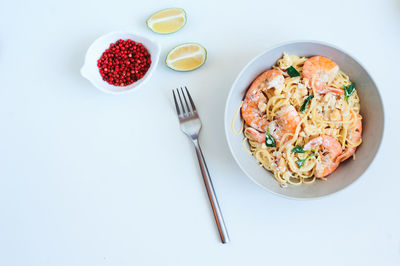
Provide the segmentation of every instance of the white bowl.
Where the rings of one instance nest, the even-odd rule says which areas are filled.
[[[144,85],[151,77],[158,63],[161,49],[159,44],[145,37],[129,32],[111,32],[96,39],[89,48],[86,54],[84,64],[81,69],[82,76],[89,80],[95,87],[102,91],[107,93],[118,94],[130,91],[137,90],[139,87]],[[103,53],[109,47],[111,43],[114,43],[120,39],[125,40],[130,39],[136,42],[142,43],[148,50],[151,56],[151,63],[150,67],[144,76],[139,80],[127,86],[115,86],[108,83],[102,79],[97,65],[97,61]]]
[[[240,73],[233,84],[226,102],[225,117],[225,128],[227,141],[234,158],[242,170],[257,184],[271,192],[291,198],[314,198],[329,195],[346,187],[359,178],[372,162],[379,148],[383,134],[384,126],[384,114],[382,101],[377,88],[371,77],[362,65],[350,55],[342,50],[329,44],[313,41],[297,41],[276,46],[264,52],[248,63]],[[316,180],[313,184],[297,186],[290,185],[282,189],[271,173],[260,166],[256,159],[245,151],[242,145],[243,134],[238,136],[232,133],[231,125],[234,115],[250,84],[259,74],[268,69],[282,56],[283,52],[300,56],[308,56],[319,55],[328,57],[337,63],[341,70],[348,74],[351,80],[355,82],[357,91],[360,98],[363,129],[363,142],[356,152],[356,160],[350,159],[340,165],[335,172],[330,175],[327,181]],[[240,117],[237,117],[236,125],[240,125]]]

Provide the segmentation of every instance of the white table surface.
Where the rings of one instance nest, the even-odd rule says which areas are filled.
[[[400,265],[400,176],[397,169],[399,146],[400,6],[399,1],[242,1],[239,6],[230,1],[99,1],[0,1],[0,266],[25,265],[274,265]],[[386,121],[384,139],[379,153],[369,169],[356,184],[341,192],[324,199],[309,201],[293,201],[276,196],[260,188],[244,175],[234,161],[228,149],[223,130],[223,113],[227,94],[237,74],[249,60],[273,44],[296,39],[314,39],[330,42],[348,51],[366,65],[379,87],[385,106]],[[161,62],[149,83],[142,90],[121,96],[108,95],[98,91],[79,74],[86,49],[97,36],[116,30],[132,30],[157,40],[162,46]],[[231,244],[222,245],[219,240],[193,149],[187,137],[180,132],[171,97],[171,89],[184,84],[190,88],[204,124],[201,137],[204,152],[231,238]],[[194,72],[179,73],[166,68],[162,63],[168,50],[178,44],[190,41],[199,42],[207,48],[209,57],[205,65]],[[156,35],[148,30],[144,22],[148,15],[157,10],[172,6],[183,7],[188,13],[188,22],[181,31],[168,36]]]

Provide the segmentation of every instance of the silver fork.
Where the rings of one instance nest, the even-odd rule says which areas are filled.
[[[201,127],[201,122],[193,100],[188,90],[185,85],[186,96],[181,86],[180,90],[176,88],[176,95],[174,90],[172,91],[176,109],[178,116],[181,130],[191,139],[194,145],[199,164],[211,206],[216,222],[222,243],[227,243],[230,241],[224,221],[213,186],[207,166],[199,144],[198,138]],[[188,103],[187,97],[190,101]],[[179,99],[179,105],[177,98]]]

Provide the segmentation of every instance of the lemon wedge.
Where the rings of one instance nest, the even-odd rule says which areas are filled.
[[[195,43],[186,43],[178,46],[172,49],[168,54],[165,62],[168,67],[174,70],[179,71],[190,71],[198,68],[203,65],[206,60],[207,52],[205,48],[199,44]]]
[[[147,21],[147,26],[154,32],[161,34],[168,34],[173,33],[177,31],[183,27],[186,23],[186,13],[183,9],[179,8],[168,8],[170,9],[165,9],[158,12],[152,15]]]

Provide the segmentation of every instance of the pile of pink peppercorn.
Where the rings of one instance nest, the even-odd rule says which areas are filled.
[[[100,58],[97,63],[100,73],[103,79],[110,84],[117,86],[126,86],[131,84],[142,78],[149,69],[151,62],[151,57],[147,49],[141,44],[128,39],[129,40],[119,40],[115,43],[112,43],[108,49],[107,48]]]

